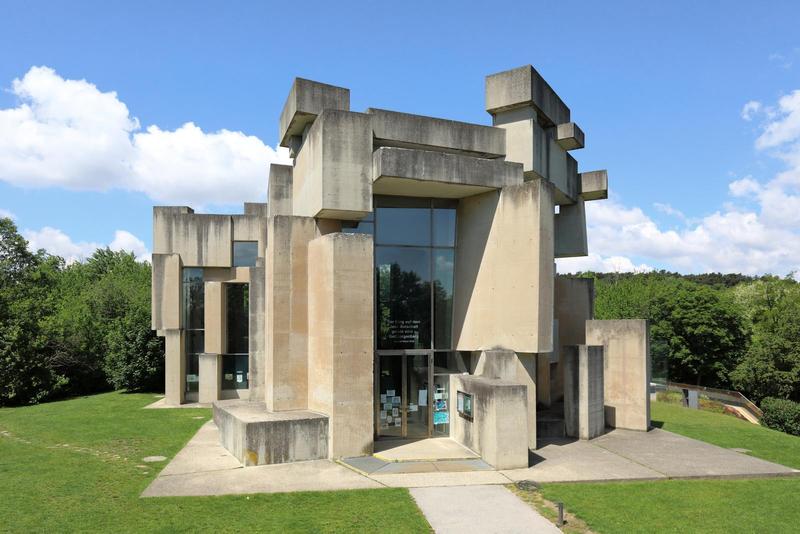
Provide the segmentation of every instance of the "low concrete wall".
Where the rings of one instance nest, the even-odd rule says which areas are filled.
[[[309,411],[267,412],[265,404],[240,400],[229,400],[213,402],[213,415],[215,424],[219,427],[221,444],[245,466],[284,463],[317,459],[328,458],[328,417]]]
[[[607,424],[611,427],[645,431],[650,427],[650,399],[649,388],[651,373],[649,338],[649,327],[646,320],[592,320],[586,322],[586,343],[593,345],[602,345],[604,349],[605,402],[605,415]]]
[[[485,461],[497,469],[523,468],[528,466],[528,426],[526,418],[527,389],[525,385],[504,380],[466,375],[450,375],[451,398],[455,401],[450,405],[451,438],[480,454]],[[473,395],[473,416],[471,420],[457,413],[457,391]]]
[[[565,367],[564,372],[564,411],[566,432],[568,436],[583,439],[591,439],[600,435],[604,432],[605,426],[603,392],[603,347],[580,345],[563,347]]]

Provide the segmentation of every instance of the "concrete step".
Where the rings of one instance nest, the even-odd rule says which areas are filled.
[[[537,439],[556,438],[561,438],[565,437],[565,424],[563,418],[537,418]]]

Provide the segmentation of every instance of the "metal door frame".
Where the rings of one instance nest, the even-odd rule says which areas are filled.
[[[384,350],[376,351],[374,357],[374,384],[378,387],[373,387],[374,391],[374,439],[425,439],[433,436],[433,406],[432,402],[433,394],[433,357],[434,351],[430,349],[409,349],[405,350]],[[396,357],[401,359],[401,403],[400,407],[401,419],[401,436],[380,435],[380,412],[381,408],[379,387],[381,366],[380,361],[382,356]],[[408,414],[408,356],[418,356],[420,355],[427,356],[428,401],[426,408],[428,412],[427,423],[427,436],[409,438],[407,418]]]

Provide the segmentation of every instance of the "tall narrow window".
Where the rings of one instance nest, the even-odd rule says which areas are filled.
[[[204,285],[202,268],[184,268],[182,275],[182,302],[183,325],[185,332],[185,352],[186,356],[185,371],[186,393],[197,393],[199,384],[199,354],[204,352]]]
[[[227,349],[222,361],[222,389],[248,389],[249,383],[249,284],[226,284],[226,314],[227,336]]]

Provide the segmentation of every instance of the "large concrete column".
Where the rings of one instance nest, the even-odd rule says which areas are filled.
[[[267,342],[265,369],[265,401],[269,411],[307,409],[308,353],[308,292],[307,288],[308,244],[317,235],[316,221],[309,217],[275,216],[268,219],[268,241],[266,257],[266,331]]]
[[[170,405],[181,405],[185,400],[185,358],[184,335],[182,330],[176,329],[172,329],[165,332],[165,395],[166,403]]]
[[[550,356],[548,352],[535,355],[536,361],[536,390],[537,402],[545,407],[549,407],[551,403]]]
[[[225,352],[226,338],[226,327],[225,314],[226,310],[225,301],[225,289],[223,283],[218,281],[205,281],[204,286],[204,352],[211,354],[222,354]],[[202,368],[200,379],[202,380]]]
[[[594,346],[581,345],[563,347],[565,367],[564,372],[564,409],[566,432],[568,436],[583,439],[591,439],[600,435],[604,432],[605,425],[603,397],[603,346]]]
[[[373,241],[370,235],[333,233],[316,238],[308,245],[308,321],[310,326],[308,353],[308,409],[329,415],[329,453],[332,458],[364,455],[372,452],[374,426],[373,421],[373,306]]]

